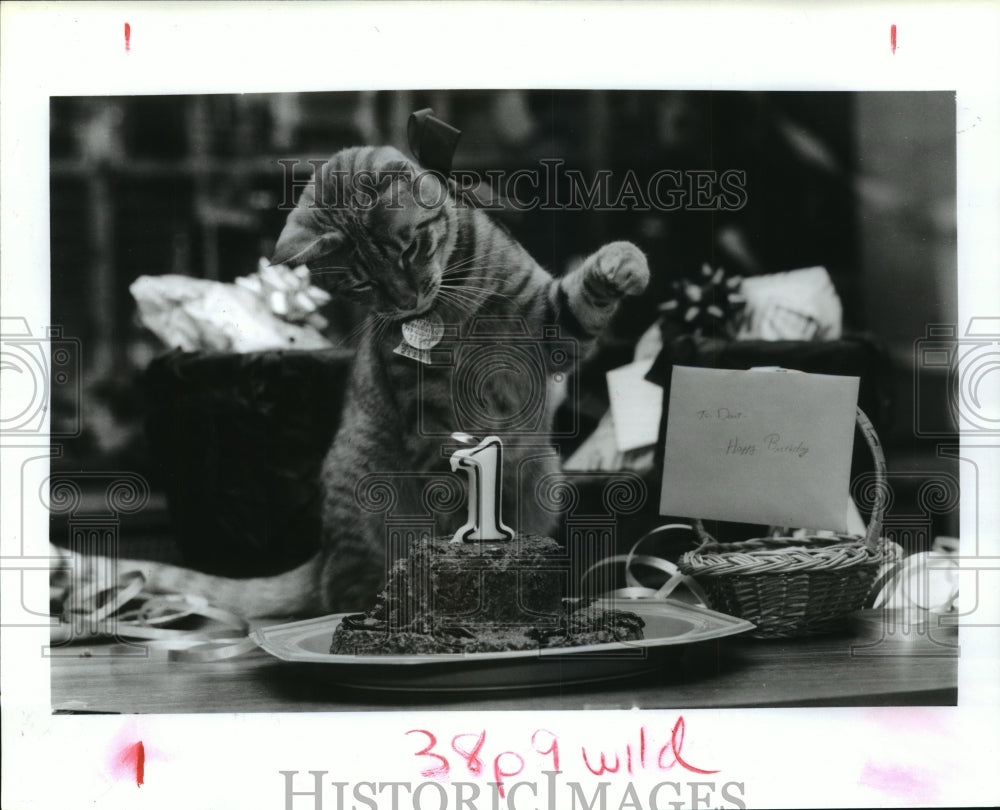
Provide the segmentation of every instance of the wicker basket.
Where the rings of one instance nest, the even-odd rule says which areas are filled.
[[[885,462],[880,443],[870,419],[858,408],[857,423],[872,453],[875,464],[875,490],[871,515],[865,537],[844,535],[795,537],[775,536],[721,544],[708,535],[700,521],[694,523],[702,543],[696,550],[685,553],[677,563],[681,571],[696,578],[708,594],[715,609],[753,622],[757,626],[753,636],[761,638],[795,637],[833,632],[841,629],[848,614],[863,607],[875,581],[883,567],[898,562],[902,551],[897,544],[880,539],[880,533],[887,499]]]

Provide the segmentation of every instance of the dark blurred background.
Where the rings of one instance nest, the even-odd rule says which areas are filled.
[[[885,386],[892,396],[892,415],[880,426],[890,469],[918,481],[922,475],[957,474],[954,461],[937,457],[938,438],[919,438],[914,428],[914,393],[920,385],[941,395],[921,407],[939,409],[922,417],[944,425],[949,418],[942,370],[915,367],[915,345],[930,325],[956,323],[955,99],[950,93],[519,91],[360,92],[63,98],[51,99],[51,322],[82,343],[81,435],[66,441],[56,470],[134,470],[154,482],[154,500],[146,520],[156,520],[157,482],[144,432],[140,375],[163,347],[138,324],[128,286],[137,276],[177,273],[225,281],[254,272],[258,258],[269,255],[287,213],[278,206],[295,195],[282,160],[299,160],[297,180],[306,180],[309,159],[322,159],[343,146],[384,142],[406,150],[406,122],[411,111],[427,107],[462,131],[454,167],[478,171],[536,169],[540,159],[556,158],[587,176],[607,168],[618,178],[631,169],[642,182],[660,169],[739,169],[747,172],[747,205],[738,211],[532,211],[499,215],[539,262],[557,274],[608,240],[631,239],[648,253],[654,278],[648,295],[627,304],[604,343],[586,384],[600,387],[605,369],[629,361],[636,339],[656,320],[656,306],[669,297],[671,281],[696,274],[704,261],[743,276],[825,265],[843,303],[845,332],[872,337],[889,361]],[[330,310],[333,335],[350,333],[358,314],[346,306]],[[930,517],[933,532],[957,534],[957,508]],[[53,399],[53,420],[69,419],[76,404]],[[605,392],[593,390],[589,424],[599,418]]]

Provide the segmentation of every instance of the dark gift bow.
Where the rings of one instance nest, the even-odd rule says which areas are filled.
[[[432,109],[428,108],[413,112],[408,120],[407,135],[410,149],[420,163],[427,168],[447,176],[451,171],[453,155],[462,132],[434,116]]]

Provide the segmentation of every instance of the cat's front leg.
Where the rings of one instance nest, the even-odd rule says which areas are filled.
[[[567,306],[584,330],[592,335],[596,335],[604,329],[615,313],[619,301],[626,295],[638,295],[645,291],[649,280],[649,270],[646,258],[642,251],[632,243],[625,241],[608,243],[591,255],[577,268],[558,281]]]

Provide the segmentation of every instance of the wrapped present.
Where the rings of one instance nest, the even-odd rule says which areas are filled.
[[[292,269],[282,265],[272,266],[262,259],[257,273],[229,284],[179,275],[141,276],[130,286],[142,323],[169,347],[190,351],[209,350],[241,353],[279,349],[322,349],[331,345],[320,331],[328,324],[316,310],[330,299],[327,293],[310,285],[306,267]]]
[[[746,304],[736,336],[739,340],[783,340],[826,341],[839,339],[842,334],[842,305],[828,273],[823,267],[813,267],[787,272],[751,277],[743,280],[739,290]]]
[[[166,491],[175,536],[186,566],[229,576],[271,575],[305,561],[319,547],[322,493],[319,470],[338,424],[350,360],[341,350],[234,353],[172,351],[153,360],[143,377],[147,404],[146,431],[153,471]]]
[[[320,330],[328,325],[318,309],[329,301],[329,294],[311,285],[307,267],[272,266],[262,258],[256,272],[229,284],[177,275],[139,277],[131,287],[142,323],[173,350],[153,360],[143,375],[147,402],[146,432],[154,471],[166,491],[177,542],[186,565],[205,571],[232,576],[269,575],[303,562],[319,547],[321,518],[320,466],[336,428],[346,382],[349,354],[334,348]]]

